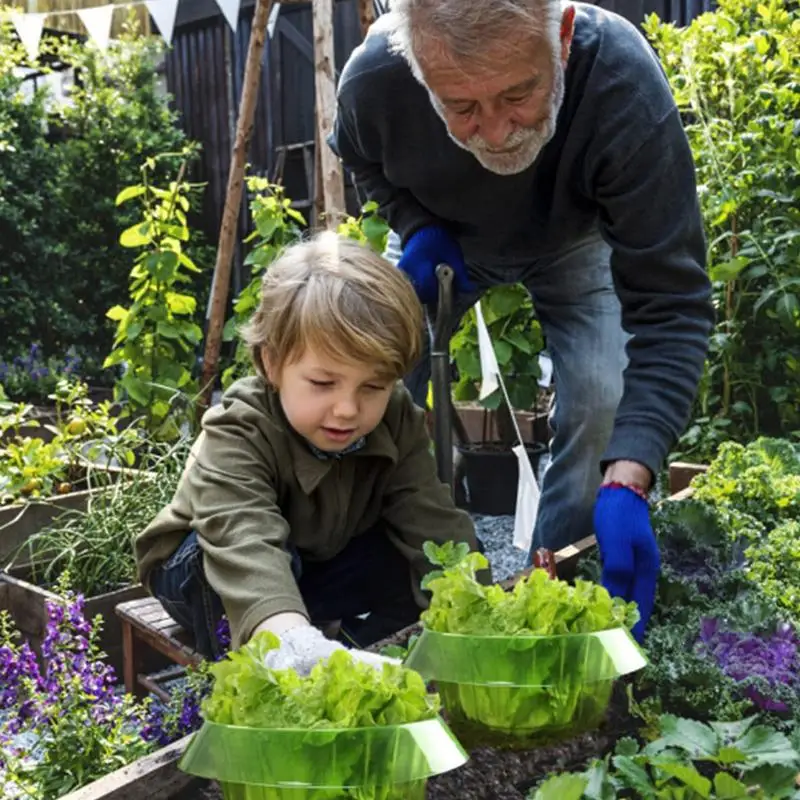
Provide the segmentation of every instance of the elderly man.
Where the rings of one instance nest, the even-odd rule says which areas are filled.
[[[560,548],[595,531],[603,564],[604,582],[611,593],[639,603],[642,620],[634,633],[640,638],[652,609],[660,563],[646,497],[667,453],[685,427],[703,367],[713,317],[692,157],[667,81],[645,38],[623,18],[595,6],[550,0],[395,0],[390,12],[379,19],[341,73],[336,123],[328,142],[352,174],[362,199],[375,199],[393,231],[389,252],[414,283],[421,301],[434,308],[437,291],[435,266],[445,261],[455,268],[459,319],[492,284],[522,282],[530,293],[553,360],[556,392],[550,465],[545,474],[533,547]],[[430,366],[426,357],[406,381],[418,403],[424,404]]]

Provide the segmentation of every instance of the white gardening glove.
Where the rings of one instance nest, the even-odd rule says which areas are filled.
[[[360,650],[346,648],[340,643],[326,638],[318,628],[306,623],[284,629],[278,635],[281,643],[279,648],[268,652],[264,660],[265,666],[272,669],[292,669],[302,676],[307,676],[315,665],[340,650],[347,650],[354,660],[381,669],[384,663],[401,664],[399,660]]]

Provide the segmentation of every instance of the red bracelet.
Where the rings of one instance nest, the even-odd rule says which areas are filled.
[[[618,489],[622,488],[627,489],[633,492],[646,502],[649,503],[648,495],[644,489],[634,484],[611,481],[612,482],[603,483],[600,488],[611,488]]]

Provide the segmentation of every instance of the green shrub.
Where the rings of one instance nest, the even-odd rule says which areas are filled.
[[[643,26],[661,59],[684,118],[697,169],[699,192],[709,243],[709,266],[718,320],[692,423],[682,441],[683,454],[706,459],[720,442],[730,438],[745,442],[762,434],[782,437],[800,429],[800,180],[797,118],[800,110],[800,9],[781,0],[719,0],[717,11],[699,16],[685,29],[661,22],[653,14]]]
[[[129,253],[119,245],[119,234],[134,221],[135,210],[114,205],[119,190],[138,181],[140,167],[147,157],[166,152],[179,152],[188,141],[178,125],[178,118],[158,86],[158,66],[164,43],[155,37],[143,38],[131,22],[105,53],[75,40],[46,38],[42,46],[76,69],[76,79],[68,105],[46,107],[46,94],[40,90],[31,101],[22,98],[22,80],[14,72],[27,58],[13,43],[10,25],[0,27],[0,176],[0,361],[26,353],[31,342],[41,343],[44,356],[63,357],[72,344],[82,359],[101,363],[112,347],[113,328],[104,314],[124,294],[131,265]],[[175,172],[176,162],[164,164],[157,180]]]

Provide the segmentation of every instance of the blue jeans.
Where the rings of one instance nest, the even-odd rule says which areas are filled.
[[[454,298],[454,332],[463,316],[492,285],[522,283],[531,296],[554,366],[555,398],[550,421],[554,436],[550,444],[551,458],[543,476],[540,504],[529,560],[537,548],[559,549],[593,533],[592,512],[596,492],[601,480],[599,462],[608,443],[623,388],[623,371],[628,362],[625,347],[628,337],[621,326],[621,307],[612,282],[609,247],[598,235],[578,242],[568,251],[521,266],[506,267],[468,264],[469,274],[478,291]],[[404,381],[418,405],[425,407],[430,373],[429,342],[425,335],[425,353]],[[390,234],[385,256],[396,264],[401,252],[397,235]],[[428,312],[433,320],[436,310],[433,306]]]
[[[341,553],[328,561],[321,562],[306,560],[300,552],[292,548],[292,571],[313,624],[320,624],[342,620],[342,639],[358,647],[366,647],[417,621],[421,610],[413,597],[409,563],[382,530],[374,529],[352,539]],[[152,593],[176,621],[195,637],[195,649],[207,658],[218,658],[223,651],[216,634],[224,610],[220,598],[207,581],[203,567],[203,554],[195,532],[190,532],[171,557],[153,570],[150,585]],[[358,618],[368,613],[366,620]]]

